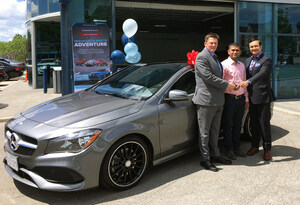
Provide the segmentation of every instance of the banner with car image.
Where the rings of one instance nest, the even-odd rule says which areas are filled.
[[[110,75],[110,61],[109,28],[106,24],[92,23],[84,23],[82,24],[75,24],[72,28],[73,55],[74,81],[74,90],[75,92],[89,87],[93,84],[102,79]]]

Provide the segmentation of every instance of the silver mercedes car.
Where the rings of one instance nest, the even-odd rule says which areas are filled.
[[[189,65],[176,63],[150,65],[144,64],[134,65],[117,72],[86,90],[63,96],[36,106],[16,116],[5,124],[5,150],[6,156],[4,162],[6,170],[14,179],[30,186],[46,190],[59,191],[69,191],[82,190],[103,185],[112,189],[121,190],[129,188],[137,184],[151,165],[156,165],[181,155],[195,148],[197,141],[198,132],[195,108],[191,100],[195,89],[195,81],[194,72]]]

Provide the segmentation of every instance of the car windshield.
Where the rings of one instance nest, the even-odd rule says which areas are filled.
[[[91,91],[99,94],[110,95],[135,100],[145,100],[151,97],[155,93],[182,67],[178,64],[161,64],[157,65],[135,65],[122,70],[118,72],[114,75],[106,80],[101,82],[100,84],[91,90]]]

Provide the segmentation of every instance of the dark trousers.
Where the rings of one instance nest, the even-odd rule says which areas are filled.
[[[225,142],[225,144],[227,151],[239,150],[240,148],[240,138],[242,119],[244,114],[245,108],[245,98],[243,95],[241,98],[237,99],[229,95],[225,94],[225,103],[223,113],[223,131]]]
[[[254,147],[258,148],[259,147],[260,139],[262,139],[263,143],[263,147],[265,151],[270,151],[271,149],[271,134],[270,117],[271,119],[270,103],[256,104],[252,104],[251,102],[249,111],[250,113],[250,121],[252,136],[253,136],[252,141],[252,147]]]

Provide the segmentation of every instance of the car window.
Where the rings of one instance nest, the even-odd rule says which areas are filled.
[[[115,75],[99,84],[93,91],[100,94],[104,94],[104,93],[135,100],[146,100],[159,90],[180,68],[179,66],[165,65],[149,65],[145,66],[132,66],[123,70],[119,72]]]
[[[176,89],[185,91],[189,94],[190,94],[194,93],[195,89],[196,82],[195,81],[195,76],[194,72],[191,71],[186,73],[182,76],[181,76],[171,88],[171,90],[175,90]]]

